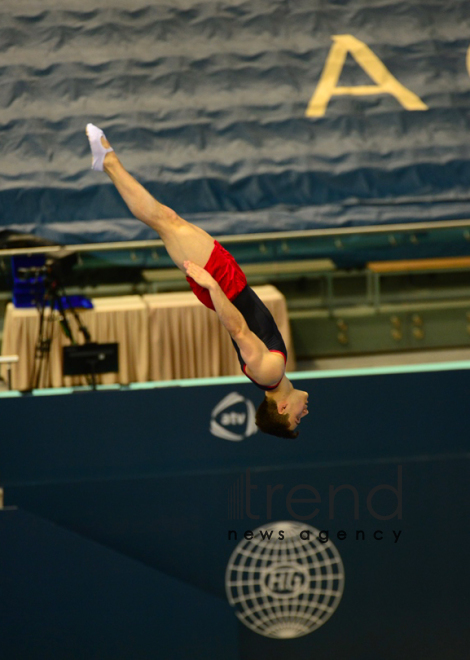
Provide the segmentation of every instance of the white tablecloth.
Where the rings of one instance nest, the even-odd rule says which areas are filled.
[[[240,375],[240,367],[228,333],[218,320],[217,315],[203,306],[191,292],[93,299],[94,310],[79,310],[80,315],[93,340],[100,343],[119,342],[119,373],[100,375],[100,382],[126,384],[133,382]],[[36,309],[18,309],[9,303],[6,311],[2,349],[2,355],[19,355],[19,363],[12,366],[12,384],[14,389],[24,390],[32,387],[35,368],[35,350],[39,327],[39,315]],[[43,364],[39,387],[58,387],[87,383],[85,377],[62,377],[62,347],[71,344],[64,335],[55,312],[53,322],[46,321],[52,337],[49,362]],[[268,285],[253,288],[272,313],[284,338],[289,354],[287,370],[296,370],[285,299],[275,287]],[[68,319],[78,343],[83,343],[74,318],[68,313]],[[44,318],[51,319],[51,314],[47,311]],[[6,367],[2,371],[6,376]]]

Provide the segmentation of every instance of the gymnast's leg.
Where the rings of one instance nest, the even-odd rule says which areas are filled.
[[[114,184],[133,215],[156,231],[165,244],[165,248],[177,267],[186,272],[183,262],[187,260],[191,261],[202,267],[206,266],[214,246],[214,239],[202,229],[182,219],[175,211],[160,203],[139,183],[126,171],[109,144],[101,130],[91,124],[87,125],[87,133],[93,155],[93,169],[104,170]]]

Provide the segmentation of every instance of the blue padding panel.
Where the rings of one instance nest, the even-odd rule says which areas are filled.
[[[0,577],[1,591],[0,644],[2,660],[36,660],[43,657],[52,660],[119,660],[160,658],[164,660],[187,660],[191,658],[237,658],[237,624],[228,604],[193,587],[171,578],[26,512],[12,509],[0,511]]]
[[[27,639],[20,639],[21,659],[30,657],[54,624],[71,633],[48,641],[57,657],[79,638],[78,649],[89,649],[90,641],[114,651],[119,640],[126,654],[132,630],[141,638],[142,649],[131,657],[148,658],[146,644],[161,643],[160,657],[171,660],[179,658],[309,660],[388,660],[425,658],[466,660],[470,643],[467,610],[469,542],[465,522],[470,516],[468,416],[469,363],[295,375],[295,386],[310,391],[310,414],[302,423],[302,434],[294,442],[257,434],[247,435],[247,406],[259,400],[252,385],[237,378],[199,382],[177,382],[156,387],[117,390],[52,392],[47,395],[1,396],[0,479],[7,506],[19,506],[33,515],[19,514],[17,527],[1,526],[19,512],[0,512],[0,581],[9,596],[0,603],[14,605],[1,619],[9,649],[24,631],[24,617],[41,608]],[[303,637],[278,641],[261,636],[239,623],[227,602],[225,573],[230,557],[246,531],[265,525],[295,521],[327,532],[343,560],[345,575],[344,593],[338,608],[325,625]],[[240,394],[239,400],[213,412],[232,391]],[[224,440],[216,431],[223,427],[239,437],[236,441]],[[142,617],[122,611],[123,601]],[[61,526],[52,528],[37,516]]]
[[[238,442],[224,440],[211,433],[212,410],[229,394],[236,392],[257,407],[262,400],[263,394],[244,378],[231,384],[217,385],[217,378],[212,385],[181,387],[176,383],[152,389],[133,389],[74,392],[45,397],[32,395],[0,399],[2,434],[0,441],[0,483],[5,486],[26,482],[126,477],[197,471],[201,469],[228,469],[270,465],[300,465],[304,462],[383,460],[397,457],[434,456],[454,454],[468,449],[468,433],[461,421],[467,417],[470,374],[468,366],[438,365],[438,370],[396,368],[389,370],[374,370],[347,377],[331,372],[295,379],[295,386],[310,393],[310,414],[302,420],[300,437],[291,443],[259,432],[243,439],[246,428],[246,403],[237,403],[216,415],[215,421],[240,437]],[[224,415],[233,411],[242,415],[227,419]],[[67,440],[73,427],[73,443]]]

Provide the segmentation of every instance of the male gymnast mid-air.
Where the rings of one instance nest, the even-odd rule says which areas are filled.
[[[308,393],[295,389],[285,374],[287,349],[277,326],[270,312],[250,287],[243,272],[231,254],[204,230],[182,219],[175,211],[160,203],[139,183],[127,172],[110,146],[102,130],[92,124],[88,124],[86,130],[92,153],[92,169],[106,172],[134,216],[155,230],[163,241],[169,255],[179,269],[183,271],[194,293],[203,304],[217,313],[219,319],[230,335],[243,372],[256,386],[265,391],[265,397],[256,414],[256,424],[263,432],[283,438],[296,438],[299,432],[295,430],[304,416],[308,414]]]

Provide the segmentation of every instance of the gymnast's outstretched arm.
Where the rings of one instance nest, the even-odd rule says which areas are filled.
[[[246,321],[238,309],[231,303],[214,278],[205,269],[194,263],[188,260],[183,263],[187,274],[195,280],[199,285],[204,287],[209,291],[215,310],[221,322],[227,330],[233,339],[243,333],[247,327]]]
[[[187,274],[209,291],[214,307],[219,319],[239,347],[244,361],[252,373],[265,382],[278,382],[284,373],[284,369],[280,364],[278,357],[272,354],[265,345],[249,328],[244,317],[228,298],[214,278],[203,268],[189,261],[184,261]]]

